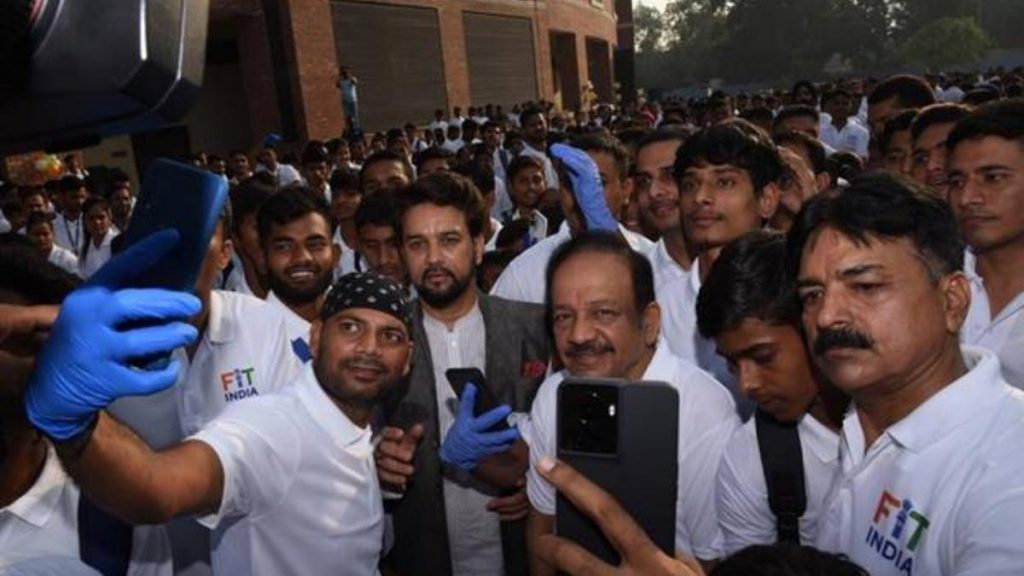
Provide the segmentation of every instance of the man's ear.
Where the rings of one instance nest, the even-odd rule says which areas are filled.
[[[777,182],[771,182],[763,188],[760,196],[757,200],[759,214],[764,222],[771,219],[778,208],[781,197],[781,190]]]
[[[828,190],[832,188],[833,184],[832,177],[830,173],[826,171],[816,175],[815,177],[818,193],[823,192]]]
[[[223,241],[221,251],[217,258],[217,269],[223,271],[228,265],[230,263],[231,257],[234,251],[234,244],[230,237],[226,237]]]
[[[310,353],[313,359],[317,358],[319,350],[320,342],[323,326],[323,321],[318,318],[311,324],[310,339]]]
[[[660,332],[661,314],[660,305],[656,302],[651,302],[644,310],[642,314],[641,321],[645,345],[652,348],[656,345]]]
[[[958,335],[964,323],[971,303],[971,291],[969,281],[964,273],[958,272],[945,276],[939,281],[944,297],[944,312],[947,331]]]

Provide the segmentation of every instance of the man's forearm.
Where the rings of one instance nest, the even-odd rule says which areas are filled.
[[[89,498],[105,509],[131,524],[160,524],[178,515],[211,512],[218,507],[223,485],[223,471],[212,448],[198,442],[185,442],[158,454],[128,428],[105,413],[100,413],[95,428],[89,437],[56,444],[57,451],[66,469]]]

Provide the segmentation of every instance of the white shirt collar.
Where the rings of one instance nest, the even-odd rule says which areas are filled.
[[[210,309],[208,315],[206,330],[206,337],[213,343],[218,344],[227,343],[233,341],[235,337],[235,323],[231,322],[227,319],[224,311],[225,307],[221,295],[214,289],[210,294]]]
[[[908,415],[888,428],[885,433],[895,443],[913,452],[920,451],[951,433],[964,423],[986,417],[997,405],[1005,400],[1011,389],[1001,377],[999,363],[994,353],[982,348],[962,346],[961,350],[968,372],[942,389],[916,408]],[[864,453],[862,432],[856,410],[851,410],[844,421],[843,434],[851,448],[859,452],[857,459]]]
[[[324,390],[313,371],[312,363],[308,363],[305,368],[297,385],[297,395],[312,417],[313,421],[332,439],[338,448],[346,449],[361,441],[368,443],[371,436],[371,430],[369,426],[361,428],[351,421]]]
[[[266,301],[279,308],[289,321],[290,322],[300,322],[307,326],[312,324],[304,318],[300,316],[278,298],[274,292],[270,291],[267,296]]]
[[[28,491],[2,510],[12,514],[38,528],[43,527],[53,513],[61,499],[61,495],[68,485],[67,478],[52,447],[48,446],[45,464],[42,471],[36,481]]]

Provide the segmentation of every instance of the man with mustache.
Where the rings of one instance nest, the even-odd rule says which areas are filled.
[[[822,193],[806,205],[788,237],[790,261],[797,267],[797,291],[802,304],[802,323],[817,366],[833,385],[850,395],[853,404],[843,423],[840,446],[840,468],[820,523],[817,544],[821,549],[844,553],[874,576],[907,575],[1019,574],[1024,545],[1016,529],[1024,512],[1024,462],[1019,451],[1024,438],[1024,396],[1001,377],[998,357],[986,349],[961,346],[959,336],[971,299],[970,281],[962,272],[964,247],[950,206],[915,183],[885,173],[854,179],[849,188]]]
[[[765,133],[744,120],[731,120],[705,129],[690,137],[677,151],[673,172],[679,188],[679,199],[683,230],[694,251],[694,262],[687,275],[670,280],[658,287],[657,298],[664,312],[662,324],[663,335],[672,352],[695,363],[730,388],[744,418],[752,409],[751,403],[739,393],[724,361],[715,351],[714,344],[697,332],[696,301],[701,285],[723,247],[745,234],[762,228],[776,212],[780,199],[780,182],[786,170],[777,148]]]
[[[679,393],[678,461],[679,465],[675,550],[708,562],[722,557],[715,499],[715,475],[725,443],[739,423],[733,402],[724,388],[696,365],[677,356],[659,340],[661,310],[654,297],[654,276],[648,259],[635,251],[618,235],[606,232],[588,232],[563,244],[555,251],[547,270],[547,314],[557,353],[566,369],[545,379],[532,406],[529,438],[531,467],[527,477],[531,508],[528,530],[532,575],[537,576],[555,573],[537,557],[537,546],[543,537],[554,532],[555,490],[536,469],[542,458],[556,456],[557,391],[561,381],[567,376],[659,381],[672,385]]]
[[[989,348],[999,356],[1004,378],[1013,386],[1024,389],[1024,305],[1024,103],[1016,100],[983,105],[959,122],[946,140],[949,153],[949,176],[948,199],[969,249],[964,271],[971,283],[972,302],[963,334],[963,342]]]
[[[280,309],[286,318],[289,341],[295,354],[304,363],[312,358],[309,339],[311,323],[317,318],[327,289],[331,283],[333,272],[340,258],[340,248],[332,242],[333,226],[328,206],[319,193],[305,188],[290,188],[273,195],[261,205],[257,217],[259,236],[264,254],[269,292],[266,301]]]
[[[418,297],[414,336],[413,369],[407,384],[388,407],[388,428],[377,457],[382,479],[402,494],[392,505],[396,543],[385,562],[399,574],[526,574],[524,518],[528,509],[523,483],[528,459],[525,444],[504,432],[469,431],[477,422],[463,418],[470,392],[463,393],[462,407],[445,375],[450,368],[478,368],[488,381],[472,383],[505,405],[501,410],[528,413],[536,388],[545,374],[550,352],[541,306],[484,295],[476,291],[475,274],[484,252],[484,227],[488,214],[483,198],[469,179],[446,171],[425,176],[397,193],[401,250]]]
[[[409,372],[411,309],[399,286],[373,273],[354,273],[339,279],[312,330],[314,358],[296,382],[271,394],[232,406],[192,437],[157,452],[102,409],[117,397],[151,393],[173,382],[177,364],[162,370],[133,370],[128,363],[141,354],[161,353],[195,339],[197,331],[179,321],[199,310],[199,300],[188,294],[163,290],[123,290],[137,272],[123,269],[107,274],[107,283],[76,292],[67,299],[26,392],[26,411],[32,423],[55,443],[61,462],[83,492],[99,506],[131,524],[158,524],[175,517],[193,515],[219,533],[213,552],[215,574],[377,574],[384,529],[384,516],[373,456],[370,421],[376,402]],[[140,313],[160,325],[127,331],[120,323]],[[171,245],[148,242],[153,252],[164,254]]]

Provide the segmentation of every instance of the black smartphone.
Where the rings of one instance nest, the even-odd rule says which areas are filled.
[[[160,262],[144,272],[134,283],[136,287],[155,287],[181,291],[194,292],[196,280],[209,248],[209,244],[228,198],[228,183],[218,175],[184,164],[165,159],[155,160],[146,172],[141,191],[126,229],[119,240],[120,251],[158,231],[168,228],[176,229],[180,235],[180,241]]]
[[[468,368],[452,368],[447,370],[445,375],[457,397],[461,400],[467,384],[472,383],[477,387],[477,394],[474,409],[474,416],[479,416],[498,407],[500,403],[491,392],[487,384],[484,374],[477,368],[470,367]],[[498,430],[508,427],[507,423],[503,421],[493,429]]]
[[[616,380],[568,378],[559,386],[557,404],[557,455],[614,497],[643,529],[656,545],[669,555],[674,555],[678,467],[678,392],[665,383]],[[559,493],[556,500],[556,533],[575,542],[602,560],[617,566],[621,559],[599,527]]]

